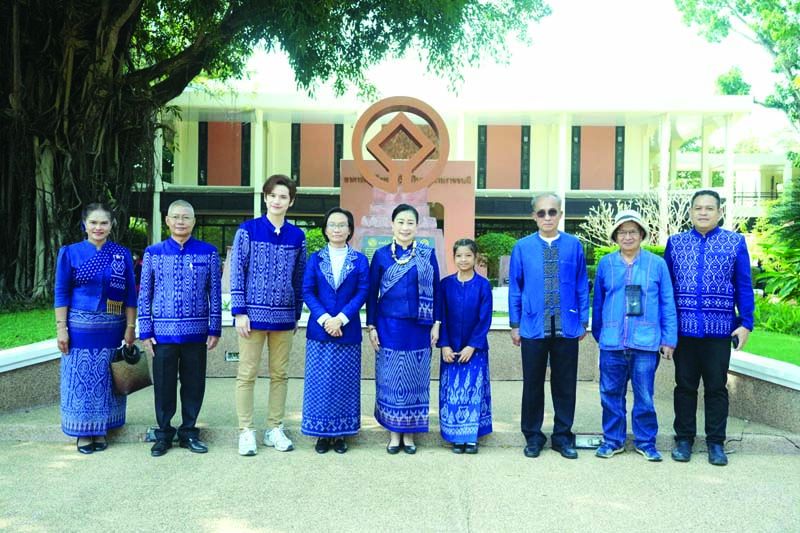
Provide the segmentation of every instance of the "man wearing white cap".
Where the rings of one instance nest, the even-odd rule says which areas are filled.
[[[608,458],[624,451],[626,436],[626,400],[627,384],[630,379],[634,395],[634,403],[631,417],[635,450],[650,461],[657,462],[663,460],[656,447],[658,424],[653,400],[655,373],[659,363],[659,351],[664,358],[670,359],[677,342],[677,320],[671,280],[665,261],[660,257],[640,247],[649,233],[639,213],[633,210],[623,210],[618,213],[610,233],[611,240],[619,244],[619,250],[603,257],[598,264],[594,288],[592,332],[600,347],[600,389],[604,440],[596,452],[597,457]]]

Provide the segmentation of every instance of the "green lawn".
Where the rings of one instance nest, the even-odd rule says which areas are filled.
[[[750,336],[745,348],[747,352],[794,364],[800,366],[800,337],[756,329]]]
[[[55,319],[54,310],[49,308],[15,312],[0,313],[0,350],[32,343],[56,337]]]

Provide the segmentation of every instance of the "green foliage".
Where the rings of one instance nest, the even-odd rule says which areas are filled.
[[[327,243],[324,238],[321,228],[305,229],[306,238],[307,254],[309,256],[325,247]]]
[[[0,313],[0,350],[56,338],[55,318],[52,306],[45,309],[37,309],[21,310],[14,312]]]
[[[476,240],[478,247],[479,254],[483,256],[487,263],[487,271],[489,278],[497,278],[499,274],[499,257],[505,255],[510,255],[516,240],[513,236],[503,233],[497,233],[491,232],[480,236]]]
[[[729,71],[721,75],[717,79],[717,89],[719,94],[724,95],[749,95],[752,86],[743,79],[741,69],[738,67],[732,67]]]
[[[595,267],[599,264],[601,258],[616,251],[620,248],[617,246],[599,246],[595,248],[594,257],[595,261],[594,262]],[[659,245],[643,244],[642,248],[662,257],[664,256],[665,246]]]
[[[733,31],[744,35],[768,51],[773,58],[773,71],[779,76],[774,92],[763,102],[765,106],[782,110],[796,127],[800,128],[800,85],[798,73],[800,69],[800,11],[796,1],[774,0],[738,0],[734,2],[727,0],[676,0],[676,5],[682,13],[687,24],[698,26],[702,35],[712,42],[720,42]],[[726,90],[743,91],[745,84],[740,73],[738,79],[733,75],[726,83]]]
[[[754,314],[755,327],[773,332],[791,335],[800,336],[800,307],[792,303],[772,302],[765,298],[757,299]]]
[[[766,271],[758,276],[758,281],[766,282],[765,292],[774,294],[783,300],[800,300],[800,186],[793,182],[787,186],[779,199],[770,206],[767,216],[758,222],[756,230],[762,255],[762,266]]]

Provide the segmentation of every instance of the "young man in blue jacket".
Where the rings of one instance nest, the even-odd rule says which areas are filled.
[[[670,237],[665,250],[665,258],[672,278],[677,306],[679,340],[674,356],[676,385],[674,395],[675,420],[674,425],[676,443],[672,453],[673,459],[680,462],[690,461],[696,430],[697,391],[702,377],[705,393],[705,429],[709,463],[723,467],[728,461],[724,448],[728,410],[727,375],[731,353],[731,343],[737,351],[745,345],[753,328],[754,296],[751,279],[750,260],[744,236],[718,227],[721,218],[720,197],[715,191],[701,190],[693,194],[690,211],[693,229]]]
[[[572,431],[575,410],[578,354],[578,342],[585,337],[589,316],[589,292],[585,258],[582,245],[576,237],[559,231],[558,226],[563,213],[561,197],[553,193],[544,193],[535,197],[532,204],[538,231],[518,241],[512,250],[509,280],[509,316],[512,342],[522,350],[523,383],[521,429],[527,441],[523,452],[526,457],[538,457],[547,439],[541,429],[544,409],[544,380],[549,358],[551,393],[555,414],[551,446],[565,458],[574,459],[578,457]]]

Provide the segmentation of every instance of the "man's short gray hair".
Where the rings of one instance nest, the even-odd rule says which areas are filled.
[[[543,192],[535,195],[531,202],[531,208],[535,210],[537,204],[540,199],[547,198],[553,198],[557,202],[559,206],[559,210],[561,210],[563,205],[561,197],[557,194],[553,192]]]
[[[181,207],[188,208],[191,212],[192,216],[194,216],[194,209],[192,205],[188,202],[184,200],[179,199],[174,201],[169,205],[167,214],[169,215],[173,210],[174,208]]]

